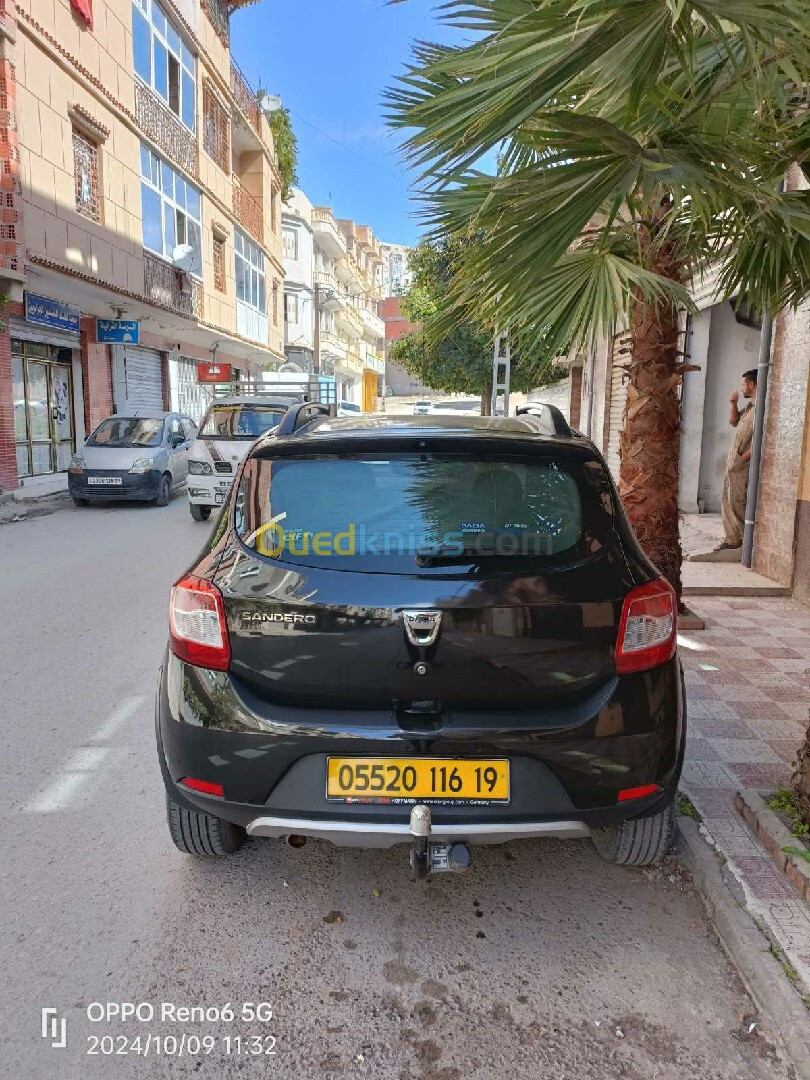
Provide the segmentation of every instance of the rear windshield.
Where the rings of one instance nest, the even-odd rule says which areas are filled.
[[[264,406],[251,404],[214,406],[210,409],[199,432],[200,436],[205,438],[240,439],[254,440],[277,426],[287,409],[282,406]]]
[[[102,447],[119,448],[159,447],[163,441],[164,420],[160,418],[111,418],[101,423],[87,441],[88,445]]]
[[[612,506],[609,483],[599,462],[502,458],[486,460],[432,455],[398,455],[384,458],[334,457],[250,460],[237,497],[237,531],[244,543],[264,556],[288,562],[357,570],[357,559],[369,567],[392,572],[396,566],[408,567],[474,563],[516,559],[555,564],[585,558],[601,549],[612,531]]]

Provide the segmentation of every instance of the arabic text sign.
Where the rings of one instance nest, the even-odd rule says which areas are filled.
[[[80,312],[78,308],[54,299],[40,296],[26,291],[25,298],[25,316],[27,321],[33,323],[78,334],[80,329]]]
[[[116,343],[139,344],[139,321],[133,320],[96,319],[96,340],[100,343]]]

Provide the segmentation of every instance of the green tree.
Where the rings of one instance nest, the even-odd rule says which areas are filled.
[[[460,47],[418,44],[410,67],[388,95],[391,123],[409,130],[406,149],[422,174],[429,217],[438,233],[477,240],[462,245],[450,285],[452,302],[429,329],[439,335],[474,309],[482,322],[515,328],[528,339],[542,334],[551,352],[589,345],[628,326],[634,336],[621,447],[620,490],[629,515],[647,553],[680,593],[680,555],[677,505],[682,355],[679,345],[679,307],[691,307],[686,283],[707,264],[718,264],[725,295],[742,295],[762,313],[797,303],[810,292],[810,197],[807,191],[780,191],[779,184],[792,162],[805,163],[808,147],[807,88],[810,84],[810,0],[450,0],[443,17],[473,39]],[[500,154],[500,168],[491,174],[482,168],[493,152]]]
[[[283,202],[288,202],[293,189],[298,183],[297,167],[298,161],[298,141],[292,126],[289,110],[283,107],[270,110],[264,108],[263,102],[268,95],[266,91],[260,89],[257,93],[258,104],[264,111],[273,136],[276,161],[281,179],[281,198]]]
[[[402,312],[418,328],[392,345],[391,358],[427,386],[441,391],[481,395],[481,414],[489,415],[491,407],[494,332],[473,319],[469,311],[446,332],[435,330],[446,316],[454,265],[461,255],[464,244],[458,241],[443,238],[422,241],[409,257],[409,269],[412,275],[412,285],[402,300]],[[513,346],[511,386],[514,391],[527,391],[560,378],[564,372],[550,364],[547,351],[535,344],[533,349],[521,350],[517,342]]]

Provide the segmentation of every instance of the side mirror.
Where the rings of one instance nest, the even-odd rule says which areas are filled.
[[[184,444],[186,440],[184,436],[177,433],[175,433],[170,436],[170,445],[172,448],[176,448]]]

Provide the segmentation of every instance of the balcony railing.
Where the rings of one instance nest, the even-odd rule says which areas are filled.
[[[195,178],[199,177],[198,160],[198,146],[194,134],[187,130],[175,115],[148,87],[136,79],[135,91],[136,119],[144,134],[160,148],[168,158]]]
[[[219,38],[225,45],[229,45],[229,9],[226,0],[202,0],[202,5],[207,14],[212,25]]]
[[[263,211],[261,203],[248,193],[234,174],[233,178],[233,207],[236,218],[251,234],[260,244],[264,241],[263,218]]]
[[[231,64],[231,91],[237,105],[247,118],[258,135],[260,131],[260,109],[257,96],[244,75],[232,59]]]
[[[201,284],[176,270],[171,266],[159,259],[144,252],[144,291],[147,298],[156,304],[184,315],[199,319],[203,318],[203,290]]]

